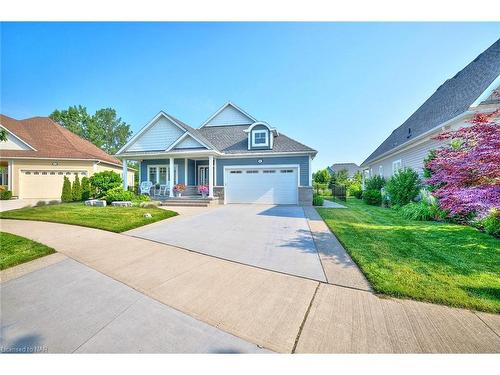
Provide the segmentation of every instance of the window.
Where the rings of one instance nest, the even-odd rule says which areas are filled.
[[[167,182],[167,167],[159,167],[159,178],[158,183],[162,184],[160,185],[165,185]]]
[[[34,175],[39,175],[39,172],[34,172]]]
[[[27,171],[29,172],[25,172],[26,175],[31,175],[31,172]]]
[[[55,173],[56,172],[52,171],[51,170],[50,175],[55,175]]]
[[[268,131],[266,130],[254,130],[252,133],[252,146],[255,147],[260,147],[269,146]]]
[[[63,175],[65,173],[61,172],[58,172],[58,175]]]
[[[280,173],[293,173],[293,170],[281,170]]]
[[[240,170],[233,170],[229,172],[232,174],[240,174],[243,172]]]
[[[249,174],[255,174],[259,172],[258,170],[247,170],[246,173]]]
[[[383,167],[381,164],[379,167],[379,176],[383,176]]]
[[[47,175],[47,172],[42,172],[42,175]]]
[[[87,174],[87,172],[83,171],[85,172],[80,172],[81,175],[86,176]]]
[[[157,167],[149,167],[148,170],[149,168],[148,176],[148,180],[154,184],[158,183],[157,182]]]
[[[263,170],[263,173],[276,173],[276,170]]]
[[[402,163],[400,158],[399,160],[393,161],[392,166],[392,173],[393,175],[397,172],[402,168]]]
[[[169,185],[169,165],[151,165],[147,167],[147,171],[148,180],[154,184]],[[178,170],[178,166],[174,164],[174,184],[177,183]]]

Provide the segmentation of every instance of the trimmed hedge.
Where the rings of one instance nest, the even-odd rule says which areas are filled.
[[[379,190],[375,190],[371,189],[373,190],[368,190],[364,191],[363,196],[363,198],[364,202],[370,205],[380,206],[382,202],[382,195],[380,191]]]
[[[316,206],[323,206],[324,200],[324,198],[318,195],[313,195],[313,205]]]
[[[0,200],[8,200],[12,198],[12,192],[8,190],[4,191],[1,191],[0,194]]]

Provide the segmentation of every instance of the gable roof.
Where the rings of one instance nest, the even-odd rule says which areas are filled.
[[[169,114],[163,111],[161,111],[156,115],[145,125],[141,128],[139,132],[134,135],[116,154],[119,155],[126,152],[140,137],[143,134],[156,123],[157,120],[162,116],[166,118],[181,130],[184,132],[171,144],[175,145],[184,137],[186,133],[190,135],[197,141],[201,144],[209,149],[217,150],[207,139],[206,139],[199,133],[197,129],[191,127],[180,120]],[[169,150],[173,147],[170,145],[166,148]]]
[[[257,121],[254,117],[249,114],[235,104],[229,101],[220,108],[201,125],[200,128],[207,126],[217,126],[240,125],[249,125]]]
[[[229,154],[248,153],[246,154],[257,153],[271,153],[294,152],[317,153],[317,151],[294,140],[281,133],[273,141],[273,149],[263,150],[248,150],[248,133],[244,131],[249,127],[246,125],[234,125],[232,126],[221,126],[217,127],[209,126],[198,129],[199,132],[214,145],[216,149],[224,153]]]
[[[55,159],[84,159],[101,161],[120,166],[121,161],[111,156],[90,142],[78,136],[47,117],[35,117],[22,120],[17,120],[4,115],[0,115],[0,124],[13,134],[24,142],[31,146],[34,150],[1,150],[1,157],[7,157],[44,158]]]
[[[361,165],[363,166],[395,148],[412,140],[416,137],[431,130],[448,121],[466,112],[487,90],[494,89],[492,85],[498,78],[500,74],[500,38],[491,46],[452,78],[445,81],[403,124],[393,131],[390,135]]]

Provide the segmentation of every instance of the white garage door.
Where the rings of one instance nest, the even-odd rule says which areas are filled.
[[[226,203],[247,203],[270,204],[297,204],[298,196],[298,168],[294,167],[271,167],[245,168],[227,168],[225,171],[225,197]]]
[[[62,191],[64,176],[68,177],[73,183],[75,174],[78,174],[81,182],[81,178],[87,175],[86,171],[51,170],[50,170],[22,170],[20,173],[20,198],[49,199],[60,199]]]

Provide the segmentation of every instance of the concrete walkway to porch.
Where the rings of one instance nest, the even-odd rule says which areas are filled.
[[[500,352],[500,316],[406,300],[382,298],[367,291],[332,285],[222,260],[146,240],[94,229],[54,223],[9,220],[1,220],[2,230],[29,238],[51,246],[63,254],[137,290],[162,303],[234,335],[269,349],[281,352],[366,353],[378,352],[389,353],[467,353]],[[16,303],[19,308],[29,303],[19,295]]]

